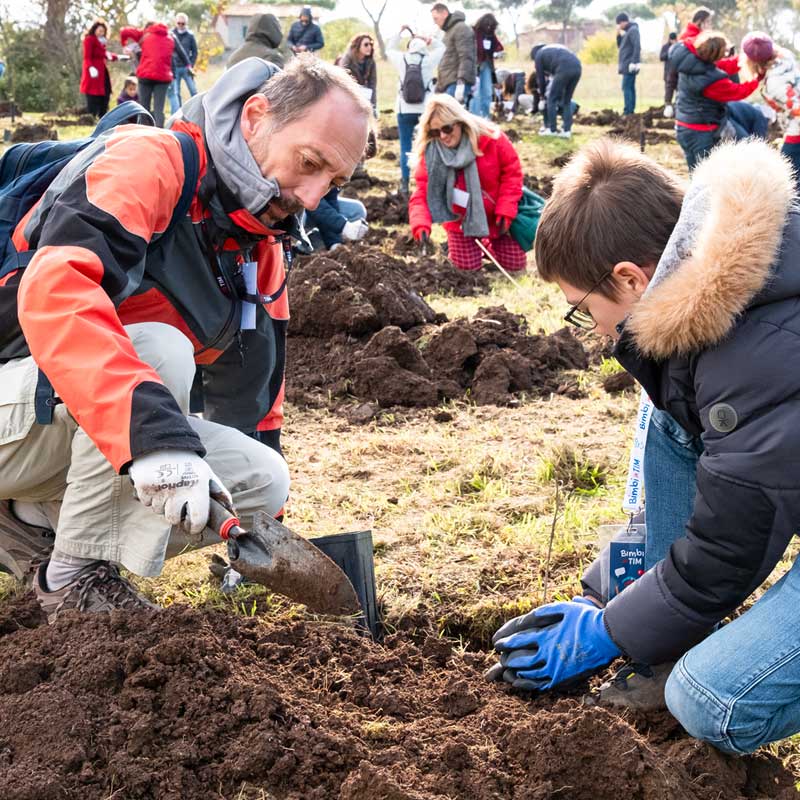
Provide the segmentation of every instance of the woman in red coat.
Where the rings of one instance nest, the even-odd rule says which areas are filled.
[[[139,64],[136,70],[138,81],[140,102],[148,110],[152,112],[157,126],[164,127],[164,105],[169,87],[173,78],[172,65],[172,56],[175,44],[166,24],[148,22],[143,29],[131,28],[123,28],[120,37],[123,45],[127,45],[131,40],[141,47]]]
[[[414,150],[417,160],[415,175],[416,188],[409,201],[409,218],[414,238],[429,238],[433,222],[442,222],[447,233],[449,258],[458,269],[475,270],[480,269],[483,255],[477,243],[479,239],[507,271],[520,271],[526,268],[526,254],[509,233],[522,194],[523,176],[519,158],[509,139],[493,123],[470,113],[453,98],[445,94],[439,94],[430,99],[420,120]]]
[[[96,20],[89,29],[83,41],[83,59],[80,92],[86,96],[87,108],[88,112],[97,117],[103,116],[108,110],[109,100],[111,93],[111,81],[106,65],[106,60],[117,60],[118,56],[106,50],[106,41],[107,27],[104,20]]]

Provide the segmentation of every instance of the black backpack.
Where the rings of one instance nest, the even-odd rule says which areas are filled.
[[[422,56],[416,64],[409,64],[404,55],[405,72],[401,86],[401,93],[404,101],[410,104],[418,104],[424,101],[426,91],[422,73]]]

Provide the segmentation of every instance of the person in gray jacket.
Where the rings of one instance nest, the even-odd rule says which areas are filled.
[[[435,3],[430,10],[434,21],[444,32],[445,52],[439,64],[437,80],[437,92],[447,92],[463,105],[468,105],[477,77],[477,52],[474,31],[466,24],[464,13],[459,11],[451,13],[444,3]]]
[[[641,67],[641,49],[640,34],[638,24],[631,21],[627,13],[623,12],[616,15],[618,56],[618,72],[622,77],[622,88],[624,104],[623,115],[634,114],[636,102],[636,77]]]
[[[280,23],[275,14],[267,13],[252,17],[244,43],[232,53],[227,63],[227,69],[249,57],[256,57],[261,58],[282,68],[288,55],[280,49],[283,36]]]

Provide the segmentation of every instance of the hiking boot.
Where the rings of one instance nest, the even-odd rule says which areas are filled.
[[[129,581],[123,578],[115,565],[105,561],[98,561],[88,566],[70,583],[55,591],[50,591],[46,582],[46,570],[48,561],[44,561],[37,568],[34,583],[35,594],[40,605],[47,616],[48,623],[53,624],[62,610],[74,609],[87,613],[108,612],[116,609],[137,610],[154,610],[159,608],[142,596]]]
[[[0,567],[12,574],[18,580],[24,582],[29,586],[32,584],[34,571],[40,562],[48,558],[53,548],[55,533],[48,527],[42,527],[24,522],[14,513],[14,500],[2,500],[0,504]]]
[[[559,136],[559,132],[556,130],[551,130],[550,128],[542,126],[538,131],[538,135],[543,136]]]
[[[571,139],[572,135],[571,131],[562,131],[564,130],[560,131],[556,134],[559,138],[570,139]]]
[[[652,666],[641,664],[630,664],[623,666],[611,680],[601,685],[595,693],[584,698],[584,704],[617,707],[645,711],[665,709],[664,689],[668,678],[674,666],[674,662],[668,662],[663,664]]]

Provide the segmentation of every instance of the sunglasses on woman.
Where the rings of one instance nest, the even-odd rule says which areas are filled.
[[[439,128],[429,128],[429,136],[432,138],[437,138],[444,134],[446,136],[451,134],[454,130],[457,123],[451,124],[443,125]]]

